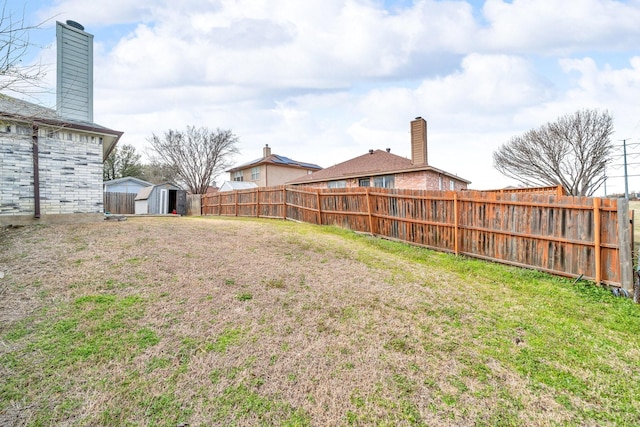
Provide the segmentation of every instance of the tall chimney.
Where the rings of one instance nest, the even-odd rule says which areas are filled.
[[[427,122],[421,117],[417,117],[410,123],[411,139],[411,160],[414,165],[428,165],[427,150]]]
[[[57,114],[62,118],[93,122],[93,35],[84,31],[84,27],[75,21],[69,20],[65,23],[57,22],[56,32],[57,40]]]
[[[265,147],[263,149],[263,158],[265,158],[271,155],[271,148],[267,145],[269,144],[265,144]]]

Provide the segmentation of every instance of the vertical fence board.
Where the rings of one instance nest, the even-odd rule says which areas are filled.
[[[333,225],[403,241],[439,250],[531,268],[571,277],[580,276],[614,286],[631,287],[632,261],[628,206],[619,199],[599,199],[564,196],[555,186],[536,192],[514,191],[505,190],[500,192],[408,190],[373,188],[309,189],[281,186],[214,194],[202,196],[202,215],[256,216],[275,218],[287,218],[307,223]]]

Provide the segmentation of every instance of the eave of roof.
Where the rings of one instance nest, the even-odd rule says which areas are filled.
[[[46,125],[63,128],[68,128],[87,132],[96,133],[112,139],[112,141],[103,141],[103,162],[114,149],[124,132],[113,130],[92,122],[81,121],[63,118],[58,116],[55,110],[2,94],[0,94],[0,116],[17,121],[39,125]]]

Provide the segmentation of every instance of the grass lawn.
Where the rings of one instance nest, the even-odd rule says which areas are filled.
[[[33,426],[175,426],[243,425],[321,426],[331,425],[520,426],[640,426],[640,307],[591,284],[408,246],[338,229],[283,221],[188,217],[184,218],[133,218],[124,222],[30,227],[0,230],[0,425]]]

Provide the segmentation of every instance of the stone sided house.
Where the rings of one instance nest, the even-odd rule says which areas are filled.
[[[267,144],[263,149],[263,157],[228,170],[230,174],[230,180],[235,181],[254,182],[259,187],[275,186],[284,184],[286,182],[312,173],[321,169],[318,165],[296,161],[283,156],[271,153],[271,149]]]
[[[103,219],[103,161],[115,147],[122,133],[93,123],[92,54],[92,44],[93,36],[85,32],[82,26],[72,21],[65,24],[57,22],[57,45],[58,53],[57,76],[57,110],[51,109],[0,94],[0,225],[21,224],[33,222],[76,221]]]
[[[429,165],[427,161],[427,124],[423,118],[419,117],[410,123],[411,135],[411,159],[392,154],[389,149],[383,150],[371,150],[366,154],[360,156],[287,182],[288,185],[294,185],[318,188],[375,187],[406,189],[447,190],[465,190],[471,182],[454,174],[441,170]]]

